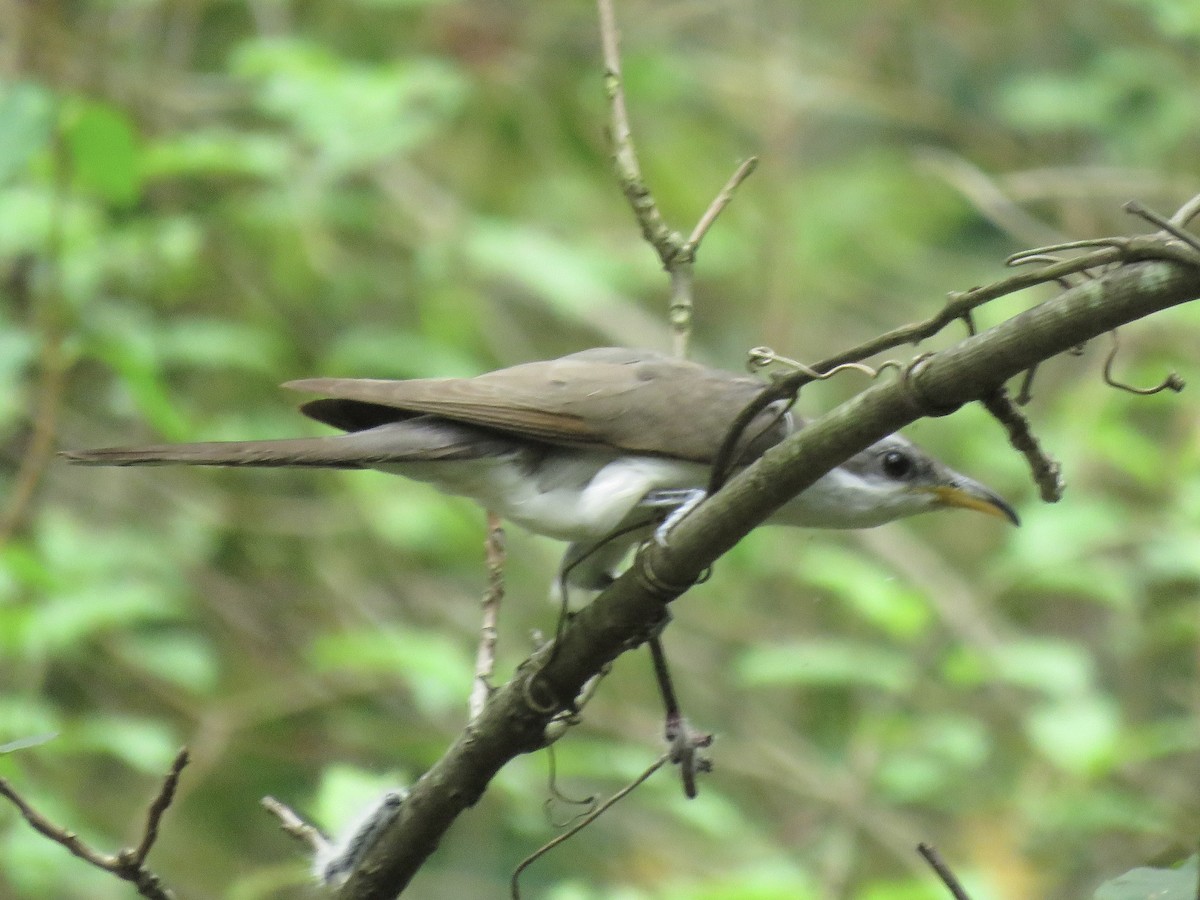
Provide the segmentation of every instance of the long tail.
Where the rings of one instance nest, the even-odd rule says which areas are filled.
[[[359,432],[325,437],[237,442],[212,442],[62,451],[60,455],[75,464],[111,466],[155,465],[176,464],[212,466],[366,468],[397,462],[462,460],[505,455],[517,449],[513,441],[484,430],[428,418],[420,418],[386,424]]]

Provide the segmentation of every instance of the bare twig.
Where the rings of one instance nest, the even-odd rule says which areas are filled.
[[[279,820],[281,830],[307,846],[314,855],[323,853],[329,846],[329,840],[320,830],[303,819],[289,807],[273,797],[267,795],[260,802],[265,809]]]
[[[142,838],[129,861],[140,869],[158,837],[159,827],[162,817],[170,806],[174,799],[182,771],[189,761],[189,751],[183,747],[176,756],[158,794],[147,809],[146,823]]]
[[[1197,214],[1200,213],[1200,193],[1191,198],[1178,209],[1172,216],[1170,221],[1175,225],[1181,227],[1186,227]]]
[[[1175,223],[1173,219],[1166,218],[1150,209],[1134,199],[1124,204],[1123,209],[1130,214],[1135,215],[1157,226],[1194,249],[1200,250],[1200,241],[1193,235],[1185,231]]]
[[[619,35],[611,0],[597,0],[606,92],[610,105],[610,121],[609,130],[614,168],[619,185],[639,224],[644,239],[653,247],[670,279],[670,297],[668,315],[674,338],[674,353],[685,356],[691,328],[693,309],[693,267],[700,244],[716,219],[729,203],[738,187],[755,169],[758,158],[750,157],[741,163],[701,216],[687,240],[667,223],[642,175],[632,135],[621,75]]]
[[[469,720],[477,718],[492,691],[491,678],[494,672],[499,610],[504,594],[505,537],[501,518],[490,509],[487,514],[488,531],[485,546],[488,577],[488,585],[482,600],[482,619],[473,685],[469,700]]]
[[[664,265],[675,258],[683,241],[682,237],[667,224],[644,181],[633,142],[622,82],[618,32],[611,0],[597,0],[604,71],[605,90],[610,102],[610,136],[613,152],[613,161],[621,189],[634,212],[644,237],[655,249]]]
[[[736,190],[756,168],[758,159],[752,156],[740,164],[700,217],[687,240],[667,224],[642,176],[633,142],[621,76],[619,36],[611,0],[597,0],[606,89],[610,104],[610,129],[614,166],[620,186],[638,221],[644,238],[656,251],[670,280],[668,319],[672,329],[674,354],[686,357],[694,313],[694,265],[699,246],[715,221],[731,201]],[[684,743],[694,743],[702,736],[692,731],[681,714],[666,672],[666,661],[659,635],[655,634],[648,639],[666,706],[666,729],[668,740],[678,744],[675,760],[680,763],[686,793],[690,798],[696,795],[695,774],[704,764],[693,746],[682,748]]]
[[[173,801],[181,772],[188,762],[188,750],[184,748],[177,754],[159,791],[148,807],[143,835],[136,848],[125,848],[112,855],[102,853],[89,846],[71,831],[53,824],[36,810],[4,779],[0,779],[0,794],[12,802],[30,826],[44,836],[67,849],[72,854],[93,866],[134,884],[139,894],[151,900],[174,900],[174,894],[162,884],[158,876],[145,867],[145,859],[157,838],[162,816]]]
[[[6,779],[0,778],[0,794],[8,799],[32,828],[51,840],[62,845],[74,855],[96,867],[110,871],[115,861],[113,857],[99,852],[91,848],[73,833],[52,823],[31,806],[9,783]]]
[[[670,760],[670,754],[663,754],[640,775],[633,781],[599,805],[595,810],[579,821],[569,830],[551,840],[525,859],[515,868],[511,878],[510,886],[512,900],[520,900],[519,877],[526,868],[551,850],[568,840],[593,822],[606,811],[651,777],[659,769]]]
[[[719,215],[733,199],[734,193],[744,180],[754,172],[759,162],[758,157],[751,156],[741,163],[698,221],[691,234],[684,245],[685,251],[694,257],[695,251]]]
[[[941,857],[937,850],[931,845],[923,842],[918,845],[917,849],[920,855],[924,858],[951,893],[955,900],[970,900],[969,896],[957,878]]]
[[[1062,477],[1061,464],[1042,449],[1031,429],[1029,421],[1020,411],[1010,398],[1006,389],[1002,387],[981,400],[985,407],[1006,429],[1011,445],[1025,456],[1044,502],[1056,502],[1061,500],[1065,486]]]

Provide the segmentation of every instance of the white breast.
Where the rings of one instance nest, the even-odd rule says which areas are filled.
[[[383,470],[430,483],[446,493],[469,497],[529,531],[564,541],[589,541],[605,536],[617,528],[646,494],[652,490],[703,486],[707,469],[696,464],[645,456],[618,456],[590,451],[559,449],[538,454],[522,452],[470,461],[402,463],[379,467]]]

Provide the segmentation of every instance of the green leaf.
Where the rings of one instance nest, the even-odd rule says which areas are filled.
[[[904,724],[903,732],[897,734],[883,754],[875,777],[880,786],[892,799],[905,803],[938,798],[957,779],[974,776],[986,763],[992,750],[993,742],[983,722],[970,717],[945,715]]]
[[[138,198],[141,182],[138,141],[131,120],[122,110],[108,104],[89,101],[79,101],[64,125],[64,137],[70,155],[73,183],[83,190],[93,192],[106,201],[118,206],[129,206]]]
[[[103,715],[91,715],[76,728],[69,731],[64,737],[71,746],[80,750],[108,753],[138,771],[148,775],[161,776],[177,753],[180,745],[172,730],[162,722],[133,716]]]
[[[660,320],[643,312],[614,289],[612,276],[598,253],[569,243],[535,228],[515,226],[512,222],[480,219],[466,237],[464,251],[472,265],[485,277],[511,283],[524,292],[532,292],[546,308],[568,320],[588,326],[609,339],[620,343],[634,333],[649,346],[662,342],[667,331]]]
[[[177,134],[158,139],[145,149],[143,168],[146,179],[179,178],[209,175],[240,175],[274,180],[285,175],[292,164],[292,153],[286,140],[277,135],[242,132],[213,128]]]
[[[1060,699],[1038,705],[1026,718],[1026,729],[1032,743],[1048,759],[1060,768],[1078,775],[1096,775],[1112,764],[1120,732],[1120,720],[1119,711],[1112,699],[1094,693],[1077,697]]]
[[[818,551],[806,553],[800,565],[802,578],[830,592],[864,618],[894,637],[913,638],[922,633],[931,619],[928,605],[922,595],[890,571],[870,558],[837,544],[823,542]]]
[[[49,148],[54,126],[54,100],[50,92],[42,86],[24,82],[6,83],[0,82],[0,121],[3,125],[3,138],[0,142],[0,183],[5,182],[23,169],[36,155]]]
[[[1144,867],[1135,868],[1101,885],[1093,896],[1093,900],[1195,900],[1197,893],[1197,885],[1200,880],[1200,858],[1193,855],[1178,867],[1169,869]]]
[[[776,685],[870,686],[897,692],[908,690],[915,679],[915,669],[908,654],[890,647],[845,639],[827,638],[814,638],[746,649],[735,662],[735,670],[742,684],[749,686]]]
[[[1092,656],[1080,645],[1057,639],[1031,637],[1026,639],[1012,640],[995,648],[992,653],[995,676],[1008,683],[1032,689],[1052,697],[1074,697],[1088,692],[1095,680],[1095,665]]]
[[[163,363],[204,368],[246,370],[275,376],[281,369],[286,350],[285,342],[277,330],[236,321],[190,317],[180,317],[166,324],[160,329],[156,344],[157,355]]]
[[[35,656],[74,648],[95,635],[111,630],[176,619],[179,615],[174,603],[168,602],[158,585],[137,579],[97,584],[43,598],[29,613],[22,633],[14,636],[24,653]]]
[[[359,170],[417,148],[440,130],[450,121],[467,96],[470,83],[454,68],[432,58],[402,58],[389,64],[373,67],[345,60],[321,45],[296,39],[264,39],[244,44],[235,57],[234,72],[253,83],[260,108],[288,122],[310,146],[317,169],[330,178]]]
[[[727,871],[708,881],[688,881],[683,884],[669,886],[666,891],[653,895],[663,900],[781,900],[805,900],[822,896],[811,875],[799,868],[792,859],[768,861],[733,871]]]
[[[210,643],[200,636],[182,631],[174,632],[157,630],[150,632],[123,635],[118,645],[118,651],[130,667],[145,671],[165,682],[176,685],[196,695],[211,695],[218,683],[220,674],[219,662]]]
[[[363,676],[370,675],[403,679],[419,705],[428,712],[439,713],[461,705],[464,709],[472,678],[473,663],[460,646],[439,632],[410,629],[386,632],[376,629],[319,636],[311,647],[310,658],[314,665],[323,671],[335,671]]]

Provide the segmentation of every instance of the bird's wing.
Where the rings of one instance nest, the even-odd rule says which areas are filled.
[[[553,360],[522,364],[471,378],[421,379],[399,381],[321,378],[287,382],[287,388],[325,395],[301,408],[316,419],[343,428],[365,427],[408,415],[426,414],[554,444],[596,447],[711,462],[737,414],[764,389],[757,379],[650,352],[601,347]],[[765,413],[746,432],[757,437],[758,451],[783,437],[791,427],[775,413]]]

